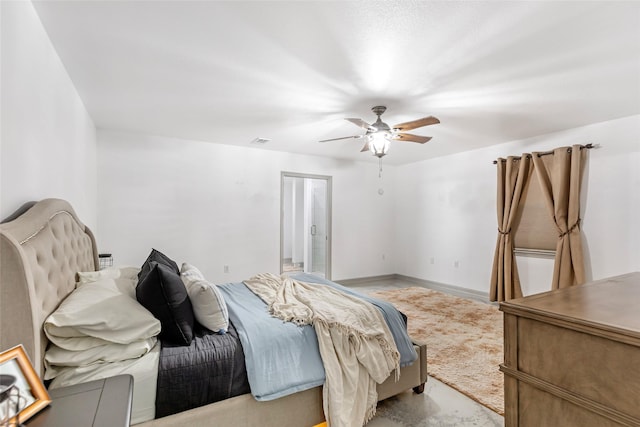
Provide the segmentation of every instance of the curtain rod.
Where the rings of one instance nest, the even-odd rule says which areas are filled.
[[[580,149],[590,149],[595,148],[595,144],[589,143],[588,144],[581,146],[580,145]],[[539,157],[552,154],[555,152],[553,150],[545,152],[539,153],[536,155]],[[513,158],[517,160],[521,159],[521,156],[518,156]],[[493,164],[497,164],[498,162],[499,161],[495,160],[494,159]],[[567,152],[571,152],[571,147],[569,147],[567,151]],[[502,159],[502,161],[506,161],[506,159]]]

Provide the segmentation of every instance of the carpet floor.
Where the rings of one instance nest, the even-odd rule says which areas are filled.
[[[466,299],[419,287],[406,288],[373,292],[372,296],[392,302],[397,308],[408,316],[408,329],[411,337],[427,344],[428,373],[441,381],[501,415],[504,415],[503,375],[499,370],[499,365],[503,360],[503,316],[496,306]]]

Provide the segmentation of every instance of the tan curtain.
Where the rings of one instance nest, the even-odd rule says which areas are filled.
[[[559,237],[557,241],[552,288],[556,289],[584,283],[585,279],[583,250],[580,229],[580,189],[586,154],[586,150],[582,150],[578,144],[571,147],[561,147],[554,150],[552,155],[539,155],[543,153],[533,153],[534,170],[538,177],[546,203],[548,209],[553,218],[557,228]]]
[[[502,301],[522,297],[522,292],[513,250],[512,228],[524,186],[528,177],[531,160],[531,156],[525,154],[521,158],[509,156],[506,161],[498,158],[497,167],[497,201],[498,233],[491,280],[490,301]]]

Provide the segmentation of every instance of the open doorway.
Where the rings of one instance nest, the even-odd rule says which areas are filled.
[[[281,236],[280,255],[281,273],[289,273],[304,272],[331,279],[331,177],[327,176],[281,172]]]

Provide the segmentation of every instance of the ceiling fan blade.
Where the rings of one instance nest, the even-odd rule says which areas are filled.
[[[359,139],[363,137],[363,135],[356,135],[352,136],[342,137],[337,138],[321,140],[319,142],[323,143],[326,142],[339,140],[350,139]]]
[[[428,137],[411,134],[405,133],[398,133],[400,134],[396,134],[393,138],[395,140],[413,142],[420,143],[422,144],[427,142],[431,140],[432,138],[433,137]]]
[[[414,129],[421,127],[440,123],[439,119],[433,116],[430,116],[419,119],[403,123],[393,126],[393,129],[401,132]]]
[[[344,119],[362,128],[367,129],[371,128],[371,125],[367,123],[361,119],[357,118],[346,118]]]
[[[370,147],[369,142],[368,140],[360,151],[361,152],[365,152],[370,150]]]

